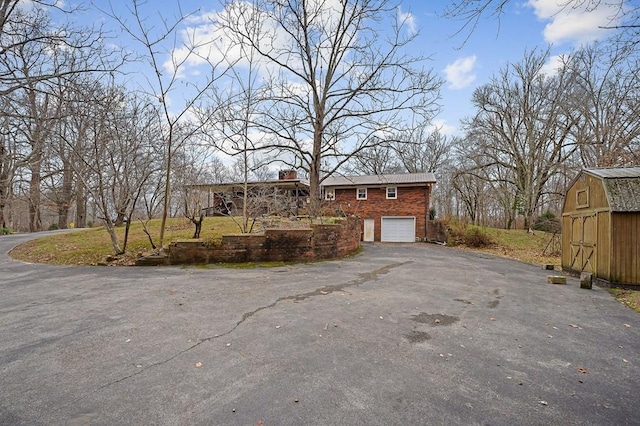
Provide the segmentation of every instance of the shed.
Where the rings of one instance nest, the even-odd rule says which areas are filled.
[[[640,286],[640,167],[589,169],[582,170],[571,183],[565,197],[562,216],[562,270],[573,273],[590,272],[594,279],[608,285],[621,286]]]

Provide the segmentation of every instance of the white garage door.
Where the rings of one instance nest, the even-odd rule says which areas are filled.
[[[415,217],[382,217],[381,226],[381,241],[386,242],[415,242]]]

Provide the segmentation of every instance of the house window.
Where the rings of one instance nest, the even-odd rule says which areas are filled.
[[[389,199],[397,199],[397,188],[395,187],[387,187],[386,190],[386,198]]]
[[[357,192],[356,196],[357,200],[366,200],[367,198],[367,188],[357,188]]]
[[[335,200],[335,190],[333,189],[329,189],[325,191],[325,200]]]

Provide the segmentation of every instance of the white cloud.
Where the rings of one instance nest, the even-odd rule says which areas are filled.
[[[471,85],[476,80],[476,75],[474,72],[476,61],[477,59],[475,55],[459,58],[445,67],[444,71],[450,88],[455,89],[462,89]]]
[[[410,35],[415,35],[417,32],[417,23],[415,17],[416,16],[409,12],[406,13],[402,12],[401,8],[402,7],[398,6],[397,11],[397,20],[399,24],[405,27]]]
[[[548,62],[541,68],[541,72],[548,76],[552,76],[558,73],[558,70],[562,67],[565,60],[565,55],[555,55],[550,57]]]
[[[457,131],[456,127],[447,123],[447,121],[443,119],[434,119],[428,129],[433,132],[438,131],[442,135],[455,135]]]
[[[529,0],[527,5],[533,8],[537,17],[544,21],[549,21],[543,32],[545,40],[549,43],[557,43],[565,41],[584,42],[592,41],[606,35],[608,31],[599,27],[615,25],[612,20],[618,10],[608,2],[599,2],[594,6],[572,2],[553,0]]]
[[[250,32],[254,31],[262,50],[267,51],[292,67],[302,69],[302,64],[295,64],[291,58],[291,50],[287,47],[292,44],[291,35],[276,22],[273,15],[267,11],[258,9],[249,2],[239,1],[231,3],[221,10],[194,15],[186,22],[187,26],[179,34],[182,46],[173,50],[171,56],[163,64],[165,71],[172,73],[178,72],[178,76],[183,78],[193,75],[194,69],[207,63],[222,65],[234,64],[247,66],[250,60],[250,48],[246,43],[243,48],[224,26],[224,22],[236,24]],[[312,15],[317,15],[324,25],[328,27],[339,25],[342,6],[341,0],[311,0],[307,3]],[[279,72],[278,66],[256,54],[253,59],[253,68],[259,68],[266,73],[270,70]],[[328,58],[330,51],[333,47],[331,38],[326,38],[325,42],[316,48],[321,52],[325,52],[322,58]]]
[[[187,22],[191,25],[185,28],[180,31],[180,38],[182,42],[182,46],[176,48],[172,51],[172,55],[167,59],[163,65],[165,70],[170,73],[174,73],[178,72],[178,76],[183,78],[187,75],[192,75],[196,68],[209,62],[213,64],[224,63],[225,59],[232,61],[239,56],[239,52],[234,52],[228,56],[224,55],[229,51],[231,43],[228,37],[224,34],[216,23],[219,18],[218,13],[206,13],[192,18]]]

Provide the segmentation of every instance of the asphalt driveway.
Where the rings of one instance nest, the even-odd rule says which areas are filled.
[[[366,245],[362,253],[350,259],[284,267],[247,269],[64,267],[24,264],[4,256],[12,246],[32,236],[0,236],[0,424],[37,425],[133,424],[156,425],[387,425],[640,424],[640,315],[618,304],[604,289],[582,290],[574,278],[566,286],[546,284],[547,272],[533,265],[431,245],[419,244]]]

